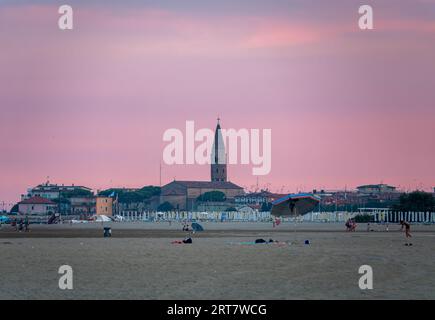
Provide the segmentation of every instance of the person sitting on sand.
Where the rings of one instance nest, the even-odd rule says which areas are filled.
[[[345,225],[346,227],[346,231],[355,231],[356,225],[356,224],[352,219],[348,219]]]
[[[345,224],[346,228],[346,231],[349,231],[350,227],[350,219],[348,219]]]
[[[351,219],[351,230],[349,230],[355,232],[356,230],[357,225],[355,221],[356,220]]]
[[[181,241],[186,244],[191,244],[193,242],[191,237],[189,236],[187,237],[183,240]]]
[[[401,227],[401,229],[402,231],[404,227],[405,229],[405,233],[406,241],[407,239],[412,237],[410,233],[410,224],[407,222],[403,220],[400,221]],[[408,242],[404,245],[412,245],[412,243],[408,243]]]
[[[260,239],[256,239],[255,242],[255,244],[262,243],[267,243],[267,241],[261,238]]]

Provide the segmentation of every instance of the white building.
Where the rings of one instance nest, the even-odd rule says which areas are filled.
[[[40,197],[53,200],[54,199],[58,199],[62,193],[75,192],[79,191],[83,191],[87,193],[92,193],[92,189],[82,186],[76,186],[72,185],[70,186],[51,184],[47,183],[38,185],[38,186],[28,189],[27,194],[21,196],[22,200],[28,199],[34,197]]]
[[[18,203],[18,210],[19,214],[26,215],[47,215],[55,213],[57,210],[57,204],[52,201],[48,199],[36,196],[37,197],[32,197],[24,200]]]

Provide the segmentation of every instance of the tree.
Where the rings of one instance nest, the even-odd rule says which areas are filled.
[[[224,193],[220,191],[209,191],[211,192],[206,192],[197,197],[198,202],[199,201],[206,202],[224,202],[226,199],[225,193]]]
[[[166,201],[167,202],[164,202],[158,206],[157,211],[164,212],[172,211],[174,210],[174,206],[170,203]]]
[[[99,192],[99,196],[109,196],[114,193],[118,198],[119,203],[132,203],[145,202],[150,201],[151,197],[160,195],[161,189],[160,187],[152,186],[146,186],[138,190],[133,191],[127,190],[120,188],[113,188],[109,189]]]
[[[374,218],[369,214],[357,214],[354,219],[356,223],[366,223],[373,222],[374,220]]]
[[[16,204],[11,208],[10,213],[11,214],[17,214],[18,212],[19,206],[20,205]]]
[[[413,191],[415,192],[402,194],[399,199],[399,203],[393,206],[393,210],[406,212],[409,211],[424,212],[431,211],[435,211],[435,199],[432,194],[421,191]]]
[[[93,193],[92,192],[88,190],[79,189],[76,189],[72,190],[62,191],[60,194],[60,198],[64,198],[79,197],[92,197],[93,195]]]

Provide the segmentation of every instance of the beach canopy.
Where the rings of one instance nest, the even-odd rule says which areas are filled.
[[[288,216],[293,217],[303,215],[312,211],[317,207],[320,201],[320,197],[307,193],[301,193],[297,194],[290,194],[284,197],[278,199],[272,202],[272,207],[271,214],[274,216]]]
[[[192,229],[195,231],[204,231],[203,227],[199,224],[197,223],[192,223]]]
[[[94,215],[93,218],[94,221],[97,222],[108,222],[112,221],[112,219],[105,215]]]

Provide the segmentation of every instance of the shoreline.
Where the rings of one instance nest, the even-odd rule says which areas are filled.
[[[60,224],[48,225],[42,224],[30,225],[30,232],[19,232],[9,225],[3,225],[0,229],[0,239],[17,238],[103,238],[103,227],[110,227],[112,230],[112,238],[177,238],[184,237],[190,232],[182,231],[182,222],[172,222],[170,226],[167,222],[107,222],[103,223],[98,222],[79,224]],[[366,224],[360,224],[355,232],[346,232],[343,223],[312,223],[306,222],[294,224],[295,223],[284,223],[274,228],[271,223],[249,222],[205,222],[200,224],[204,227],[204,231],[194,233],[193,238],[213,238],[236,237],[254,237],[262,234],[275,235],[290,235],[294,233],[326,233],[349,234],[395,233],[402,232],[399,225],[395,224],[389,224],[389,230],[386,232],[386,225],[380,224],[370,224],[371,231],[367,231]],[[411,228],[411,233],[435,233],[435,225],[414,224]]]

